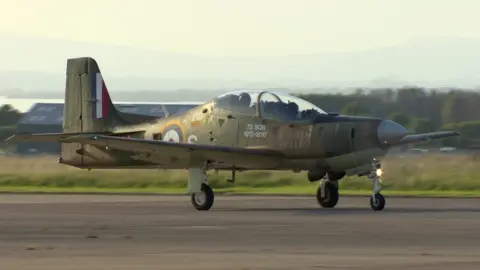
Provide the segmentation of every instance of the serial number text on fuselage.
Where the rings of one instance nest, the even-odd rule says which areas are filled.
[[[254,138],[266,138],[267,136],[267,131],[266,125],[260,124],[247,124],[246,126],[246,130],[244,131],[244,135],[245,137]]]

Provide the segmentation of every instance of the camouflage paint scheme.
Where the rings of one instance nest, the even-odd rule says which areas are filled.
[[[239,91],[225,94],[178,115],[169,115],[161,119],[148,116],[123,113],[115,109],[96,61],[88,57],[67,60],[63,133],[51,134],[16,134],[6,142],[27,141],[57,141],[61,143],[60,163],[81,168],[144,168],[185,169],[193,168],[235,170],[278,170],[309,171],[309,181],[319,180],[328,173],[330,177],[340,179],[345,175],[367,175],[371,170],[370,160],[384,156],[392,146],[432,139],[458,136],[458,132],[438,132],[426,134],[409,135],[397,124],[390,121],[387,125],[385,136],[379,136],[379,131],[386,122],[378,118],[346,116],[327,113],[307,102],[292,96],[264,91]]]

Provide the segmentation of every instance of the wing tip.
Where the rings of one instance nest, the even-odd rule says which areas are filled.
[[[9,137],[3,140],[5,141],[2,141],[6,144],[8,144],[8,143],[13,141],[15,139],[16,135],[13,135]]]
[[[443,133],[444,136],[442,137],[450,137],[457,136],[461,136],[460,132],[456,131],[445,131],[440,133]]]
[[[6,143],[6,144],[18,142],[18,141],[22,138],[20,137],[31,136],[31,133],[16,133],[5,139],[4,138],[4,143]]]

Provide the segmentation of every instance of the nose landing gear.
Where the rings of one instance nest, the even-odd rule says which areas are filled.
[[[331,173],[332,180],[328,172],[321,181],[316,193],[316,197],[319,204],[321,206],[324,208],[334,208],[339,201],[338,182],[344,176],[342,175],[337,176]],[[370,198],[370,206],[372,210],[376,211],[380,211],[384,209],[385,205],[385,200],[384,196],[380,193],[382,189],[382,182],[381,178],[382,174],[381,164],[377,159],[373,159],[371,163],[371,169],[367,176],[372,182],[373,189],[372,194]]]
[[[385,200],[384,196],[380,193],[382,189],[381,183],[382,185],[381,177],[382,173],[381,166],[380,162],[376,159],[373,159],[371,163],[372,167],[371,171],[367,176],[372,182],[373,188],[372,197],[371,195],[370,201],[370,205],[372,210],[376,211],[380,211],[384,209],[385,205]]]

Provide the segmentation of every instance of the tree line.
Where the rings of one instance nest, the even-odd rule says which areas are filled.
[[[459,131],[462,136],[455,138],[435,141],[424,145],[441,145],[468,148],[480,147],[480,92],[458,89],[443,90],[437,89],[428,89],[417,87],[406,87],[398,89],[358,89],[352,94],[317,93],[313,90],[308,94],[293,94],[316,105],[325,111],[349,115],[378,117],[390,119],[403,125],[413,132],[431,132],[441,130],[452,130]],[[2,140],[15,132],[15,127],[23,115],[9,104],[0,107],[0,139]]]

